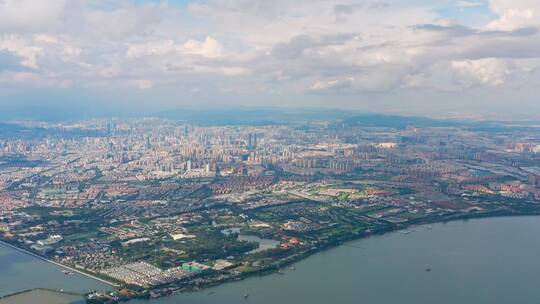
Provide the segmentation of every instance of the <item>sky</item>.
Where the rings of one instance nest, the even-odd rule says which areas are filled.
[[[170,0],[0,0],[0,109],[85,109],[154,111],[186,107],[272,106],[337,108],[363,111],[453,117],[512,119],[540,119],[540,1],[536,0],[253,0],[208,0],[204,1]]]

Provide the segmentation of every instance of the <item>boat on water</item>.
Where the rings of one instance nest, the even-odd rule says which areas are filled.
[[[409,230],[403,230],[399,231],[401,234],[409,234],[412,232]]]
[[[431,225],[427,225],[426,228],[426,229],[431,230],[432,228],[432,226]]]
[[[245,295],[244,293],[244,297],[246,300],[249,296],[249,295],[247,292]]]
[[[62,273],[65,275],[73,275],[74,273],[72,271],[62,270]]]

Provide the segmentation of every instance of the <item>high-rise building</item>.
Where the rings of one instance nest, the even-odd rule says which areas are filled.
[[[248,136],[248,149],[251,150],[255,149],[257,146],[257,134],[255,133],[249,133]]]

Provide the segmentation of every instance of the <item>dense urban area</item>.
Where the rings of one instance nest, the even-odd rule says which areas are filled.
[[[87,295],[88,302],[105,303],[140,297],[156,297],[196,289],[267,272],[280,272],[293,262],[322,249],[357,238],[392,231],[408,234],[416,224],[428,229],[430,223],[477,217],[532,214],[540,214],[540,130],[530,126],[429,123],[413,120],[403,125],[362,124],[362,118],[298,123],[253,124],[212,126],[157,118],[135,119],[99,119],[61,123],[27,122],[1,126],[0,137],[0,235],[3,242],[62,265],[66,276],[78,271],[116,285],[114,291],[95,291]]]

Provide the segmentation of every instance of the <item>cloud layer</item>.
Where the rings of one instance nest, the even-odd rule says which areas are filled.
[[[508,92],[522,88],[532,89],[538,86],[540,62],[540,3],[536,0],[453,1],[447,0],[308,0],[287,1],[231,0],[209,0],[201,2],[168,1],[52,0],[1,0],[0,5],[0,88],[69,88],[159,90],[195,97],[201,92],[211,92],[210,98],[220,99],[220,94],[259,96],[261,100],[278,99],[282,96],[298,96],[305,100],[346,99],[349,105],[357,97],[385,94],[389,96],[405,96],[415,92],[458,94],[473,90],[504,90]]]

